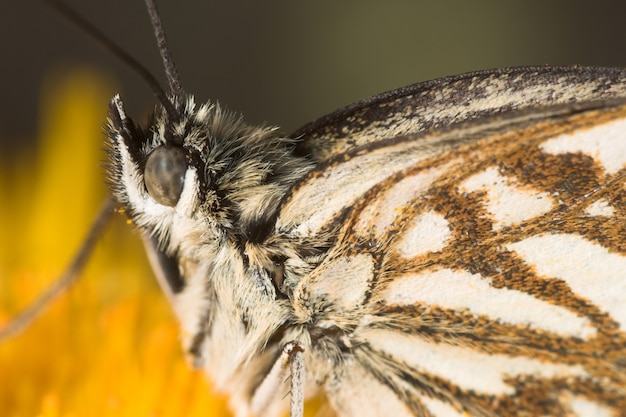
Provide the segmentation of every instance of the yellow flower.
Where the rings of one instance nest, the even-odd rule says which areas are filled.
[[[190,369],[183,359],[178,341],[177,324],[148,267],[138,238],[133,235],[123,216],[118,215],[99,243],[81,279],[65,294],[52,304],[42,317],[20,335],[0,344],[0,413],[4,416],[208,416],[227,415],[224,399],[213,395],[203,375]],[[81,71],[65,79],[56,78],[44,96],[39,151],[27,149],[10,159],[0,154],[0,326],[29,303],[60,275],[78,247],[106,194],[101,163],[104,159],[102,128],[109,99],[101,81],[88,71]]]

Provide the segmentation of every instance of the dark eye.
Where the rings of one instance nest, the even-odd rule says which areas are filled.
[[[185,154],[182,148],[171,146],[160,146],[151,152],[148,157],[146,162],[144,174],[144,181],[149,194],[159,204],[172,207],[176,205],[179,199],[183,189],[184,177],[187,167]]]

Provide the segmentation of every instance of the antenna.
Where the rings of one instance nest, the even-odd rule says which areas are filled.
[[[155,36],[170,88],[174,96],[176,101],[182,98],[185,94],[180,82],[180,78],[170,51],[160,16],[156,4],[155,0],[145,0],[147,8],[153,28]],[[175,103],[177,108],[182,103]]]
[[[149,85],[158,101],[162,104],[170,119],[175,122],[180,121],[180,113],[177,106],[169,100],[166,94],[156,79],[151,72],[124,50],[88,21],[60,0],[45,0],[48,4],[92,37],[102,46],[138,73],[141,78]],[[169,62],[169,69],[167,64],[165,64],[168,80],[171,86],[177,86],[177,90],[172,87],[172,91],[175,95],[178,103],[178,94],[183,92],[178,81],[178,77],[175,68],[173,69],[175,82],[172,81],[172,75],[167,71],[172,71],[173,63]],[[157,40],[162,57],[166,54],[171,62],[171,58],[167,46],[165,46],[165,53],[160,42],[165,42],[165,37],[157,14],[158,27],[154,27],[155,33],[160,32],[163,39],[159,41],[159,37],[157,34]],[[154,26],[154,18],[152,18],[152,12],[150,12],[152,21]],[[153,11],[156,13],[156,6]]]
[[[69,288],[78,278],[80,273],[83,269],[104,229],[111,217],[115,203],[109,198],[102,207],[99,213],[91,227],[77,254],[65,270],[62,276],[55,281],[52,285],[24,310],[0,329],[0,343],[20,333],[39,317],[46,307],[63,292]]]
[[[44,0],[53,8],[95,39],[98,43],[138,73],[150,87],[172,121],[176,122],[180,120],[179,104],[185,93],[180,84],[179,77],[171,56],[156,6],[153,0],[146,0],[147,6],[170,87],[174,96],[174,103],[171,102],[157,80],[146,68],[89,22],[60,0]],[[97,241],[111,217],[115,203],[108,198],[97,216],[77,254],[61,276],[52,285],[24,310],[0,329],[0,343],[5,340],[18,334],[30,325],[33,321],[37,319],[48,305],[77,280],[87,261]]]

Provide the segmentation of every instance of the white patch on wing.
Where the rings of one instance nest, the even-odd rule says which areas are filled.
[[[396,360],[403,362],[421,372],[426,372],[447,379],[452,383],[465,390],[473,390],[479,393],[495,395],[511,395],[515,393],[515,388],[504,381],[505,378],[520,375],[532,375],[542,378],[562,377],[562,378],[587,376],[582,366],[548,363],[522,356],[512,357],[506,355],[481,353],[476,350],[466,347],[455,346],[439,343],[431,343],[416,335],[408,335],[398,332],[374,329],[367,329],[360,332],[359,338],[368,341],[372,348],[386,353]]]
[[[322,172],[311,181],[296,189],[292,197],[282,209],[277,222],[277,230],[287,230],[299,236],[310,236],[316,233],[345,208],[353,205],[356,201],[360,197],[372,187],[395,173],[431,156],[448,150],[444,145],[434,146],[436,138],[431,140],[425,139],[418,141],[401,143],[363,153],[329,168]]]
[[[376,417],[385,416],[410,417],[414,416],[403,402],[386,386],[377,381],[373,376],[351,360],[344,362],[337,379],[332,379],[326,389],[329,400],[337,414],[343,416]]]
[[[461,191],[469,193],[477,191],[486,191],[488,200],[485,207],[493,214],[495,222],[493,226],[496,230],[506,226],[511,226],[522,222],[528,219],[544,214],[552,209],[552,200],[549,194],[533,190],[529,187],[516,185],[510,178],[500,175],[496,167],[491,167],[470,177],[461,184]]]
[[[594,217],[598,216],[609,217],[613,216],[615,214],[615,210],[606,199],[602,199],[596,201],[589,205],[585,211],[585,214],[588,216]]]
[[[445,403],[438,399],[428,397],[423,395],[418,395],[419,399],[424,405],[434,416],[441,417],[467,417],[467,413],[462,413],[453,408],[450,404]]]
[[[368,254],[363,253],[352,256],[341,256],[319,266],[314,272],[310,280],[306,285],[313,297],[321,297],[328,301],[332,300],[333,305],[338,308],[345,310],[351,310],[361,305],[363,301],[374,273],[374,265],[372,257]]]
[[[409,205],[432,185],[434,181],[447,172],[453,163],[449,163],[405,178],[399,181],[369,204],[364,209],[360,214],[355,229],[360,231],[361,235],[366,235],[372,232],[379,236],[384,233],[391,227],[398,216],[401,215],[403,209]]]
[[[579,396],[572,399],[569,403],[569,405],[576,416],[581,417],[586,417],[590,416],[597,417],[612,417],[613,413],[605,407],[598,403]]]
[[[516,252],[529,264],[534,265],[540,275],[561,279],[566,282],[575,293],[588,299],[602,310],[611,314],[612,318],[619,322],[622,329],[626,329],[626,257],[610,252],[602,246],[588,241],[579,236],[567,234],[554,234],[530,237],[519,242],[509,244],[508,248]]]
[[[404,258],[411,258],[429,252],[439,251],[445,247],[450,236],[450,231],[448,221],[440,214],[430,211],[421,214],[412,219],[410,226],[404,232],[397,245],[396,248]]]
[[[458,271],[444,269],[439,271],[403,275],[393,279],[383,293],[384,301],[389,304],[413,305],[419,302],[457,310],[467,309],[473,313],[487,316],[505,323],[526,325],[534,329],[539,329],[566,336],[585,338],[595,335],[596,330],[587,318],[581,317],[566,309],[543,301],[523,292],[504,288],[495,288],[489,285],[489,281],[476,274],[465,271]]]
[[[578,129],[571,133],[560,135],[545,142],[541,147],[546,152],[554,154],[573,153],[580,152],[589,155],[597,161],[601,163],[609,174],[615,173],[626,166],[626,133],[626,119],[617,119],[604,124],[585,129]]]

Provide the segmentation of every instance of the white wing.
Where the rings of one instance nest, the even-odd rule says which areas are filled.
[[[292,285],[294,314],[310,339],[306,361],[315,383],[321,385],[340,416],[425,415],[618,415],[626,409],[626,188],[626,105],[594,105],[584,108],[564,107],[485,120],[417,136],[380,140],[342,154],[321,165],[296,185],[285,200],[276,224],[276,238],[326,245],[330,248],[317,267],[300,282],[290,282],[290,261],[285,262],[287,285]]]

